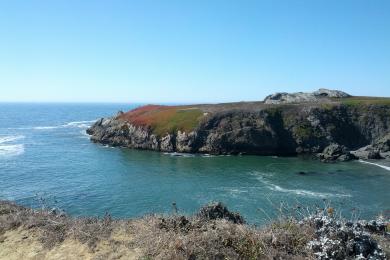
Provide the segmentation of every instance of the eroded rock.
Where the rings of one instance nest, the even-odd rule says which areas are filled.
[[[331,90],[322,88],[314,92],[303,92],[291,93],[281,92],[269,95],[263,100],[267,104],[278,104],[299,103],[316,102],[323,99],[330,98],[343,98],[350,97],[350,95],[344,92],[337,90]]]

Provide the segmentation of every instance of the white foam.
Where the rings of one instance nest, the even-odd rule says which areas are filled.
[[[90,127],[92,123],[96,122],[96,120],[88,120],[84,121],[74,121],[64,124],[56,126],[40,126],[34,127],[31,129],[38,130],[48,130],[62,128],[80,128],[84,129]]]
[[[388,166],[383,165],[371,162],[365,161],[360,159],[359,162],[366,164],[374,165],[382,168],[386,170],[390,171],[390,167]]]
[[[8,136],[0,137],[0,144],[5,143],[11,142],[25,138],[25,136],[21,135],[15,135],[13,136]]]
[[[85,129],[81,130],[80,132],[82,136],[80,137],[84,138],[88,138],[88,140],[90,136],[89,135],[86,131]]]
[[[15,141],[26,138],[22,135],[14,135],[12,136],[6,136],[0,137],[0,157],[3,157],[16,156],[24,153],[24,145],[22,144],[13,144]]]
[[[273,191],[285,193],[289,193],[302,196],[314,197],[318,198],[337,197],[351,197],[351,195],[347,194],[328,193],[316,192],[307,190],[299,189],[289,189],[283,188],[268,181],[261,177],[258,177],[258,180],[265,184],[267,188]]]
[[[47,130],[60,128],[60,126],[37,126],[39,127],[34,127],[31,129],[38,130]]]
[[[20,155],[24,153],[24,145],[22,144],[15,144],[13,145],[0,145],[0,157],[5,157],[16,156]]]
[[[192,157],[196,156],[194,154],[186,153],[170,152],[166,153],[163,154],[169,155],[173,157]]]
[[[208,158],[213,157],[217,157],[214,155],[206,154],[202,154],[201,157],[205,157]]]
[[[76,121],[70,122],[66,124],[62,125],[62,127],[73,127],[84,128],[88,128],[93,123],[97,121],[95,120],[89,120],[85,121]]]

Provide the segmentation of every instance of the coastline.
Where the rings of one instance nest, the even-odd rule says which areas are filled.
[[[148,105],[139,107],[126,112],[119,111],[116,116],[98,119],[87,131],[92,141],[106,145],[128,148],[180,153],[193,153],[217,155],[245,155],[289,156],[306,155],[312,156],[323,162],[347,161],[361,159],[390,159],[390,99],[384,98],[354,97],[342,92],[322,89],[321,95],[314,93],[278,93],[268,96],[264,101],[231,103],[176,106]]]

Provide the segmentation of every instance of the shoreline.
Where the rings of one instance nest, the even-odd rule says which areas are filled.
[[[207,105],[168,106],[154,105],[141,106],[126,112],[119,111],[117,115],[99,119],[90,127],[86,131],[92,142],[117,147],[164,152],[170,152],[196,154],[225,155],[302,156],[310,156],[315,157],[324,162],[348,161],[362,159],[390,159],[390,116],[390,99],[385,99],[378,103],[376,99],[352,97],[345,97],[331,98],[327,97],[315,98],[318,102],[311,100],[302,99],[295,100],[297,93],[291,95],[292,101],[287,101],[282,98],[284,94],[275,96],[276,100],[272,99],[252,103],[248,102]]]

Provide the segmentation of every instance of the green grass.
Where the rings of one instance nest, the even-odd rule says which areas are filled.
[[[153,131],[156,135],[161,136],[167,133],[172,133],[178,131],[178,130],[183,131],[188,133],[189,132],[196,128],[199,123],[199,121],[203,114],[202,110],[196,109],[177,109],[171,112],[169,117],[163,120],[157,120],[151,123]]]
[[[390,105],[390,98],[382,97],[372,97],[354,96],[356,97],[350,97],[341,99],[337,99],[343,104],[350,105]]]

